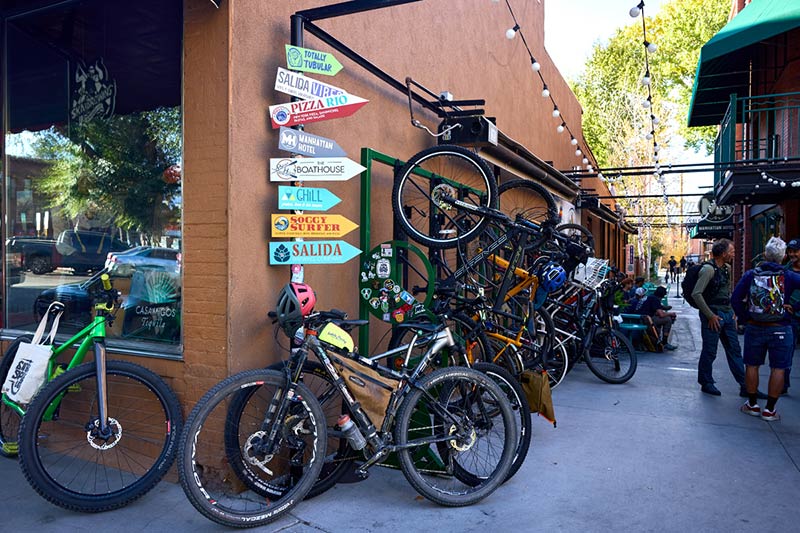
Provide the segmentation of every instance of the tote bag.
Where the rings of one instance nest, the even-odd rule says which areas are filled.
[[[49,360],[52,354],[53,344],[58,327],[60,318],[64,308],[60,302],[53,302],[41,320],[30,344],[25,342],[19,344],[18,349],[5,381],[2,387],[2,392],[11,400],[19,404],[29,404],[45,381]],[[44,331],[46,327],[51,310],[56,303],[57,305],[52,327],[47,338],[43,339]]]

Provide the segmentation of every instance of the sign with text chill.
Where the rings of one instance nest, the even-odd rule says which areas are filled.
[[[341,94],[312,100],[304,100],[269,106],[270,117],[273,129],[283,126],[288,127],[331,119],[347,117],[353,114],[366,104],[369,100],[348,94]]]
[[[359,255],[361,251],[357,248],[344,241],[332,240],[324,241],[276,242],[269,242],[270,265],[301,264],[341,264]]]
[[[348,158],[270,158],[270,181],[275,182],[308,181],[346,181],[366,170],[363,166]]]
[[[298,238],[337,238],[345,235],[359,226],[342,215],[334,214],[271,214],[272,227],[271,234],[275,237]]]
[[[278,210],[326,211],[341,202],[341,199],[331,192],[326,189],[322,188],[279,186]]]

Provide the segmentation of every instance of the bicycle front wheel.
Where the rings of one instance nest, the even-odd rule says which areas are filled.
[[[392,207],[396,221],[409,238],[430,248],[451,248],[476,238],[482,231],[488,221],[484,215],[446,202],[447,197],[471,206],[496,208],[498,204],[498,190],[494,175],[485,161],[471,151],[458,146],[442,145],[424,150],[413,156],[396,175],[392,195]]]
[[[182,418],[179,403],[174,393],[159,376],[141,366],[121,361],[108,361],[106,368],[108,415],[108,433],[102,434],[98,415],[97,378],[95,363],[83,364],[63,374],[46,385],[32,401],[20,426],[20,460],[23,473],[35,490],[50,502],[71,510],[86,512],[101,512],[121,507],[145,494],[163,477],[175,459]]]
[[[255,527],[274,521],[289,511],[306,496],[318,477],[323,466],[326,439],[325,416],[314,394],[301,383],[297,383],[296,394],[285,400],[285,415],[278,421],[273,415],[282,409],[275,402],[280,402],[288,386],[288,381],[282,373],[270,370],[252,370],[233,375],[216,385],[201,398],[188,418],[180,442],[178,469],[183,490],[194,507],[210,520],[229,527]],[[232,469],[231,458],[247,463],[247,468]],[[271,430],[277,431],[271,440]]]
[[[422,496],[438,504],[448,506],[464,506],[478,502],[493,492],[507,477],[513,462],[519,440],[516,416],[506,394],[491,378],[475,370],[461,367],[451,367],[437,370],[420,380],[404,400],[398,412],[394,433],[401,468],[407,480]],[[420,449],[436,455],[427,462],[414,461]],[[444,446],[429,446],[444,441]]]
[[[597,331],[585,357],[587,364],[592,372],[603,381],[614,384],[622,384],[631,379],[635,373],[637,366],[637,357],[632,345],[626,336],[617,331],[605,328]]]

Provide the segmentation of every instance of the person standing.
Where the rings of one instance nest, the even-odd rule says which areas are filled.
[[[740,408],[743,413],[754,416],[758,416],[767,421],[781,420],[775,406],[783,389],[785,370],[790,364],[794,349],[790,314],[787,310],[786,295],[800,289],[800,275],[785,269],[781,264],[786,252],[786,243],[778,237],[772,237],[765,246],[764,261],[744,274],[732,293],[731,304],[737,316],[745,321],[744,348],[745,377],[748,399]],[[757,402],[758,372],[760,367],[769,353],[770,374],[766,406],[762,410]],[[800,311],[800,303],[795,306],[790,312]]]
[[[786,251],[788,262],[785,268],[794,272],[800,273],[800,238],[791,239],[787,244]],[[795,347],[800,339],[800,314],[795,313],[792,317],[791,321],[793,336],[793,341],[792,346]],[[782,394],[787,394],[790,386],[790,376],[792,364],[792,359],[790,359],[790,364],[785,372],[783,389]],[[800,291],[795,291],[788,295],[789,299],[788,303],[791,305],[800,302]]]
[[[668,262],[668,275],[666,280],[667,282],[672,281],[676,281],[676,271],[678,262],[676,261],[674,256],[670,256],[670,260]]]
[[[698,382],[701,386],[701,391],[709,395],[720,396],[721,392],[717,389],[713,375],[713,366],[719,342],[723,346],[730,371],[736,381],[740,386],[740,397],[747,397],[743,359],[738,339],[736,319],[730,303],[731,285],[730,263],[735,255],[735,247],[729,239],[719,239],[713,244],[711,252],[712,256],[711,260],[703,264],[698,274],[698,280],[691,294],[700,311],[699,316],[701,324],[702,348],[698,364]],[[762,392],[760,398],[767,398]]]
[[[687,261],[684,256],[682,256],[679,262],[679,274],[687,272],[686,271],[687,265]]]

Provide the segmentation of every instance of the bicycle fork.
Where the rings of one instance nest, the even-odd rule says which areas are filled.
[[[106,364],[106,348],[104,340],[96,340],[94,343],[94,349],[95,367],[97,384],[98,419],[90,423],[87,430],[96,437],[103,440],[108,440],[114,435],[108,417],[107,387]]]

